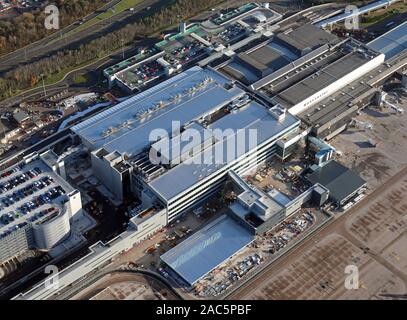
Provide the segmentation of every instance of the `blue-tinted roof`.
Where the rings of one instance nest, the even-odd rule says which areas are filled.
[[[386,33],[367,44],[371,48],[384,54],[385,56],[385,61],[393,57],[401,52],[407,48],[407,21],[392,29]]]
[[[186,240],[161,256],[161,259],[168,265],[178,274],[191,285],[195,283],[220,264],[254,240],[254,236],[236,222],[230,217],[223,215],[203,228]]]
[[[273,189],[268,192],[268,193],[273,199],[277,201],[280,205],[285,206],[289,203],[291,202],[291,200],[288,196],[276,189]]]

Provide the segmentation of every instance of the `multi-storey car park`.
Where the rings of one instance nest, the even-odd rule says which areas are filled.
[[[219,17],[199,24],[187,25],[181,22],[179,33],[167,36],[161,41],[148,48],[142,49],[138,54],[105,69],[103,73],[108,80],[110,86],[116,85],[124,91],[129,93],[138,92],[152,86],[169,77],[183,71],[214,54],[221,54],[233,45],[244,40],[259,36],[266,31],[266,26],[283,18],[280,14],[270,9],[267,5],[263,6],[255,3],[249,3],[241,7]]]
[[[3,262],[27,250],[33,249],[49,251],[69,237],[73,218],[77,219],[82,213],[81,197],[79,191],[71,187],[60,175],[61,168],[56,165],[56,156],[51,150],[39,155],[30,156],[20,163],[0,173],[0,262]]]
[[[185,70],[189,65],[178,69],[180,73],[106,110],[72,127],[72,131],[89,151],[94,174],[119,201],[131,194],[137,195],[143,204],[132,215],[127,230],[106,244],[100,242],[91,247],[91,253],[60,273],[61,288],[65,287],[121,252],[129,249],[187,211],[199,206],[212,194],[219,190],[228,178],[242,188],[237,201],[230,206],[228,215],[210,225],[186,244],[169,252],[163,259],[176,274],[191,285],[229,256],[234,254],[253,239],[253,235],[264,232],[298,210],[305,203],[311,201],[318,206],[329,200],[341,204],[358,194],[365,185],[364,181],[331,161],[332,149],[328,153],[323,142],[315,137],[329,139],[346,127],[358,109],[366,105],[376,90],[374,86],[400,65],[403,53],[386,60],[383,53],[351,39],[341,39],[312,25],[305,25],[299,28],[278,33],[278,28],[265,28],[240,38],[239,27],[234,27],[224,34],[229,39],[237,35],[237,40],[223,49],[211,51],[195,61],[200,65]],[[299,140],[316,140],[318,162],[310,168],[309,189],[293,199],[287,199],[275,191],[266,193],[246,184],[241,178],[261,163],[279,157],[282,161],[290,154]],[[254,29],[268,21],[250,10],[240,20],[238,14],[198,26],[185,35],[209,47],[210,39],[207,33],[210,26],[227,28],[234,24],[241,26],[254,20]],[[243,233],[246,240],[218,252],[193,274],[184,271],[199,264],[199,252],[210,250],[212,243],[227,244],[227,237]],[[222,162],[211,161],[215,150],[232,142],[239,151]],[[19,298],[46,298],[52,296],[57,290],[44,288],[40,284]],[[163,48],[150,54],[168,54],[166,46],[180,49],[178,42],[186,41],[182,34],[167,39],[158,46]],[[247,142],[249,129],[257,129],[256,145],[243,143],[237,139],[242,128]],[[339,172],[342,179],[352,181],[344,187],[328,171],[320,169],[325,166]],[[192,131],[204,139],[190,143],[182,138],[190,136]],[[205,241],[209,248],[198,244],[196,237]],[[158,128],[162,135],[150,135]],[[217,129],[222,135],[212,133]],[[222,37],[222,30],[216,37]],[[174,131],[174,121],[178,124]]]

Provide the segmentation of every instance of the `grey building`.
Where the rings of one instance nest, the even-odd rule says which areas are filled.
[[[360,177],[357,173],[334,160],[331,160],[324,165],[319,167],[313,172],[307,176],[307,180],[312,184],[319,183],[329,190],[330,199],[340,205],[342,205],[355,195],[359,193],[362,188],[366,185],[366,181]]]
[[[91,151],[92,167],[97,177],[121,200],[124,186],[132,185],[132,192],[138,195],[146,207],[160,202],[167,210],[170,221],[218,191],[226,179],[228,170],[235,170],[239,173],[245,172],[275,155],[277,141],[296,130],[300,124],[299,120],[284,109],[276,106],[270,108],[251,98],[244,89],[221,74],[211,69],[194,67],[111,108],[71,128]],[[124,183],[124,174],[129,175],[131,183]]]
[[[271,190],[267,193],[257,188],[250,185],[233,171],[228,173],[231,179],[241,192],[238,196],[236,201],[229,206],[229,215],[240,224],[254,234],[261,234],[269,230],[279,223],[299,210],[305,203],[313,203],[316,207],[320,207],[328,200],[329,190],[321,185],[317,183],[294,199],[292,199],[275,189]]]

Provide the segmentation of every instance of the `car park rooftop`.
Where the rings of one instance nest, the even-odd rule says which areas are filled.
[[[42,160],[39,158],[26,164],[22,163],[16,165],[5,170],[0,173],[0,234],[6,233],[13,228],[20,227],[30,222],[42,220],[47,216],[56,212],[62,208],[63,195],[74,190],[68,183],[57,174]]]

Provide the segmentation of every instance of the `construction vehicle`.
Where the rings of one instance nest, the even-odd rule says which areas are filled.
[[[388,108],[395,111],[399,114],[403,114],[404,113],[404,109],[395,105],[387,100],[386,99],[388,95],[386,92],[380,92],[380,96],[379,98],[378,105],[380,109],[384,108]]]
[[[371,122],[363,121],[355,119],[352,119],[352,120],[349,125],[351,127],[352,127],[365,130],[372,130],[373,128],[373,124]]]

